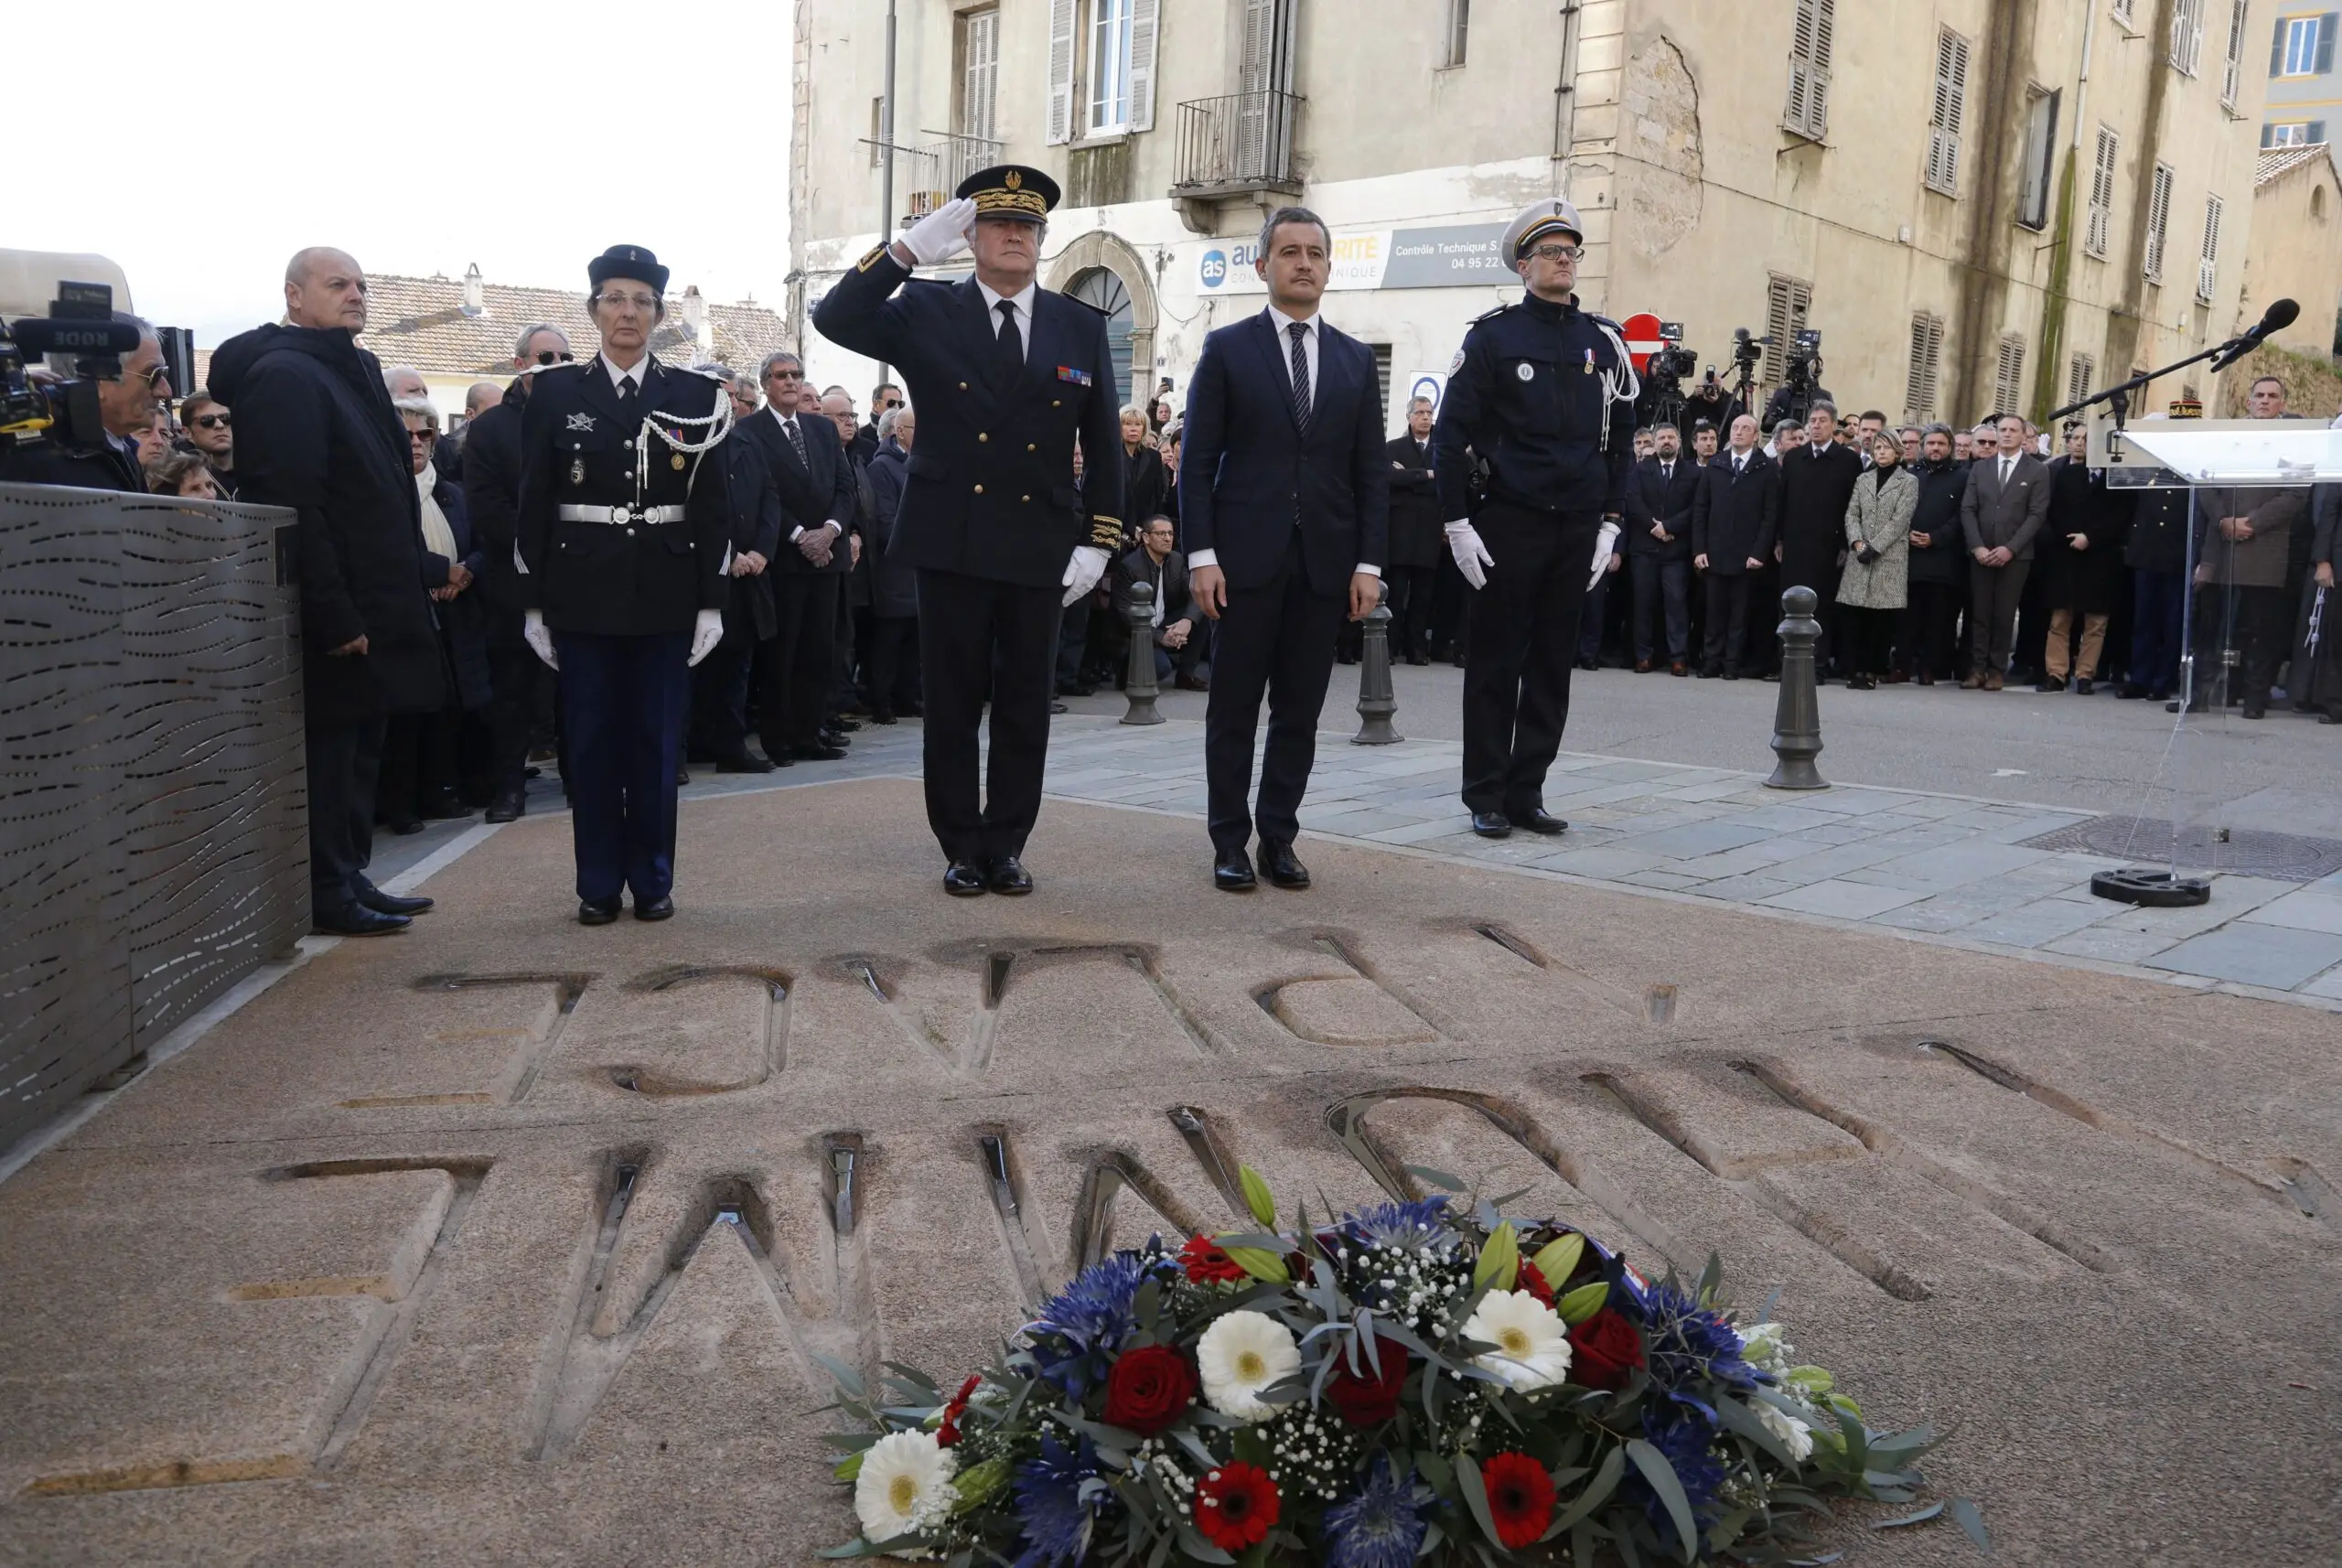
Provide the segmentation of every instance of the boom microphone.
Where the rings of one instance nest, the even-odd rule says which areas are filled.
[[[2300,316],[2300,306],[2294,299],[2282,297],[2270,305],[2260,322],[2234,340],[2227,351],[2211,366],[2214,371],[2225,370],[2250,352],[2266,339],[2293,324]]]

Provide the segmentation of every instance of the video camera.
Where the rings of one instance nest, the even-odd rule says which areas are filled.
[[[1818,329],[1801,328],[1794,332],[1791,349],[1785,362],[1784,384],[1793,389],[1809,392],[1818,385],[1821,370],[1821,335]]]
[[[110,285],[61,281],[47,315],[0,322],[0,436],[43,437],[64,446],[94,446],[105,439],[98,395],[99,382],[121,378],[123,355],[136,353],[142,335],[138,326],[115,315]],[[188,387],[193,380],[193,336],[182,328],[159,329],[166,371],[175,390]],[[52,355],[71,359],[70,375],[62,379],[33,375],[31,367]]]
[[[1651,352],[1647,358],[1644,378],[1671,389],[1679,384],[1682,377],[1692,374],[1697,368],[1697,355],[1683,348],[1684,329],[1680,322],[1661,322],[1660,333],[1663,347]]]

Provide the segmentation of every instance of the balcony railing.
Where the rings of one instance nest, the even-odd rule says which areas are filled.
[[[1178,104],[1175,196],[1195,196],[1270,189],[1298,189],[1300,182],[1295,171],[1295,132],[1302,99],[1298,95],[1276,91],[1255,91]]]
[[[939,138],[924,145],[900,148],[897,170],[897,198],[905,224],[922,217],[949,199],[959,184],[970,175],[1003,161],[1005,144],[1002,140],[951,134],[926,133]]]

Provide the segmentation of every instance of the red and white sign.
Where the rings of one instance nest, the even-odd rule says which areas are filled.
[[[1661,337],[1661,319],[1651,313],[1639,313],[1628,317],[1622,323],[1622,338],[1629,352],[1634,369],[1638,375],[1645,371],[1649,357],[1665,346]]]

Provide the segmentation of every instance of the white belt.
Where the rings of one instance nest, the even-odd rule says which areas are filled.
[[[563,504],[558,507],[559,521],[621,525],[637,523],[660,524],[684,521],[687,508],[681,505],[665,505],[637,508]]]

